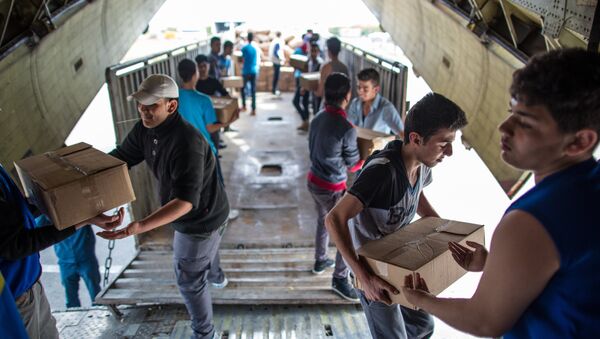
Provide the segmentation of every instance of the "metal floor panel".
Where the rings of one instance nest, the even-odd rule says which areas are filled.
[[[228,286],[223,289],[211,289],[213,304],[268,305],[281,304],[352,304],[334,293],[331,288],[331,280],[332,268],[328,268],[323,274],[316,275],[311,272],[314,261],[314,248],[272,248],[270,249],[221,249],[221,266],[229,280]],[[96,300],[96,304],[109,305],[170,304],[182,304],[183,300],[176,285],[171,251],[140,251],[107,288],[101,291]],[[331,248],[329,253],[334,253],[335,249]]]
[[[348,305],[313,305],[311,306],[214,306],[214,322],[217,333],[224,339],[232,339],[245,338],[249,339],[260,338],[278,339],[289,338],[369,338],[367,323],[360,306]],[[61,338],[67,339],[74,338],[189,338],[191,334],[189,317],[183,306],[173,305],[158,307],[132,307],[123,309],[124,316],[122,322],[115,319],[110,312],[100,307],[90,310],[67,311],[54,313]]]

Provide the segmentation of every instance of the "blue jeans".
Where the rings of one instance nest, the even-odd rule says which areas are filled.
[[[246,92],[248,89],[248,83],[250,86],[250,92],[252,100],[252,110],[256,110],[256,80],[257,74],[245,74],[244,76],[243,74],[244,86],[241,91],[242,97],[242,106],[246,108]]]
[[[300,78],[295,78],[296,87],[295,94],[293,100],[293,104],[296,109],[300,115],[303,121],[308,121],[309,117],[309,92],[305,91],[304,95],[301,95]],[[300,99],[302,99],[302,106],[300,100]]]
[[[87,259],[72,263],[59,262],[61,281],[65,289],[66,299],[66,308],[81,306],[78,293],[80,276],[82,278],[87,288],[92,304],[94,303],[94,299],[100,291],[100,281],[101,279],[97,260],[95,255]]]
[[[275,94],[278,89],[278,84],[280,73],[280,71],[281,65],[277,64],[273,64],[273,76],[272,89],[272,93]]]

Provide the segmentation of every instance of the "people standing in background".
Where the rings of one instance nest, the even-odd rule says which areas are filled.
[[[380,76],[376,69],[371,68],[367,68],[360,71],[357,76],[358,83],[357,86],[358,97],[354,98],[350,104],[348,110],[348,120],[356,126],[366,128],[384,133],[390,133],[390,130],[398,136],[402,136],[404,128],[400,115],[392,103],[380,94]]]
[[[318,72],[321,66],[322,60],[319,55],[320,50],[318,44],[312,41],[310,49],[310,55],[308,61],[308,72]],[[316,115],[320,108],[320,100],[321,98],[315,95],[315,91],[308,91],[302,88],[300,91],[300,97],[305,98],[309,95],[312,100],[313,115]],[[304,103],[305,103],[304,114],[302,117],[303,120],[301,125],[296,129],[304,131],[308,131],[309,125],[309,113],[308,104],[309,100],[307,98]],[[295,105],[300,103],[295,102]]]
[[[300,78],[303,71],[295,67],[294,72],[294,78],[296,86],[294,96],[292,102],[302,120],[302,124],[296,128],[299,130],[307,131],[309,124],[309,92],[303,90],[300,85]],[[303,51],[302,46],[295,48],[294,54],[301,55],[306,55]]]
[[[250,93],[252,101],[251,111],[250,116],[256,116],[256,81],[258,76],[260,65],[260,59],[261,53],[259,48],[253,40],[254,36],[253,32],[248,32],[247,37],[248,43],[241,49],[243,61],[242,74],[244,81],[244,86],[242,90],[242,111],[246,111],[246,101],[248,86],[250,87]]]
[[[338,59],[338,56],[341,50],[341,41],[336,37],[330,37],[326,42],[329,61],[322,65],[320,69],[320,79],[318,89],[315,94],[320,98],[324,97],[323,96],[324,90],[324,83],[328,75],[334,72],[338,72],[350,76],[348,68],[345,64]]]
[[[209,75],[214,78],[218,80],[220,79],[221,75],[219,68],[219,58],[221,51],[221,39],[217,36],[213,36],[210,40],[210,52],[208,57],[209,65],[210,63]]]
[[[232,76],[234,73],[232,58],[233,50],[233,43],[228,40],[223,43],[223,53],[219,57],[219,69],[221,77],[225,77]]]
[[[269,47],[269,57],[273,64],[273,75],[272,90],[272,94],[279,95],[278,85],[281,65],[285,63],[285,59],[284,50],[285,43],[281,37],[281,32],[277,31],[275,34],[276,36],[271,43]]]
[[[81,307],[81,303],[79,297],[79,282],[81,277],[86,286],[93,305],[95,298],[101,290],[100,283],[101,278],[98,261],[95,252],[96,239],[93,231],[91,225],[86,225],[76,231],[73,235],[54,245],[54,250],[58,260],[58,264],[60,271],[61,282],[65,290],[66,302],[66,308]],[[46,226],[51,225],[51,221],[44,215],[36,218],[36,227]]]

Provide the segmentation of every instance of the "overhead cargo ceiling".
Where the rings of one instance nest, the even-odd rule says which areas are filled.
[[[457,0],[453,1],[405,0],[363,0],[398,46],[400,46],[411,61],[417,74],[421,75],[432,89],[449,97],[461,106],[468,115],[469,125],[463,130],[463,140],[466,145],[474,148],[500,184],[509,195],[513,194],[523,180],[523,173],[504,163],[500,157],[500,136],[497,126],[505,119],[510,97],[508,91],[514,70],[523,66],[529,57],[538,52],[564,47],[587,47],[593,27],[594,10],[597,2],[593,0],[567,1],[555,0],[520,1],[496,0]]]

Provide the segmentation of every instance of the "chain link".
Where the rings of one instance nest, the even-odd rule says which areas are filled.
[[[110,271],[111,265],[112,267],[112,251],[114,248],[115,244],[115,240],[113,239],[114,240],[109,240],[108,245],[108,255],[105,260],[105,266],[104,264],[105,272],[104,270],[103,288],[104,286],[105,288],[108,283]]]

